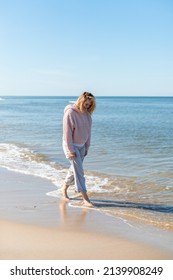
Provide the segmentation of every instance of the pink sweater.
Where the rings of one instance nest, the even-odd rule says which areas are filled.
[[[92,121],[90,113],[87,110],[81,113],[75,105],[67,105],[64,110],[63,127],[63,139],[65,142],[70,153],[75,153],[73,144],[85,144],[87,150],[89,149],[91,136],[91,129]]]

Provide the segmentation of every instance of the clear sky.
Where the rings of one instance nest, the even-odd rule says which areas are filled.
[[[144,96],[173,96],[173,0],[5,0],[0,0],[0,95],[78,95],[84,91],[89,91],[98,96],[104,95],[127,96],[131,95]]]

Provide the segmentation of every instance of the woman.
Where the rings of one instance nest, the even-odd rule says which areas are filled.
[[[96,107],[95,97],[89,92],[84,92],[77,100],[75,104],[66,106],[64,111],[63,126],[63,147],[66,158],[70,160],[71,165],[68,172],[67,176],[66,176],[64,185],[62,189],[64,198],[67,202],[69,199],[68,195],[67,190],[69,186],[75,184],[76,190],[82,195],[83,201],[82,205],[91,207],[94,205],[90,201],[88,197],[86,187],[84,174],[83,163],[84,158],[87,154],[89,149],[91,136],[91,128],[92,122],[91,115]]]

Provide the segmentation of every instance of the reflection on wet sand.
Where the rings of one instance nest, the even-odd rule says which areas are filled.
[[[63,198],[61,201],[60,199],[59,205],[61,220],[62,223],[60,224],[63,226],[70,227],[74,226],[81,227],[83,226],[87,215],[90,210],[90,209],[80,207],[80,211],[76,211],[76,208],[75,211],[75,215],[73,210]]]

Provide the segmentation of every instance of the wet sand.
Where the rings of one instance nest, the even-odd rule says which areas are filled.
[[[32,176],[25,175],[13,172],[0,168],[0,225],[1,229],[0,234],[0,259],[3,260],[51,259],[72,260],[102,260],[107,259],[114,260],[132,260],[173,259],[173,252],[162,248],[153,243],[148,242],[147,235],[144,228],[134,230],[132,226],[124,223],[124,221],[110,217],[96,210],[77,207],[71,207],[62,200],[47,196],[46,193],[56,188],[48,181]],[[141,231],[146,238],[141,239]],[[129,234],[126,230],[129,229]]]

